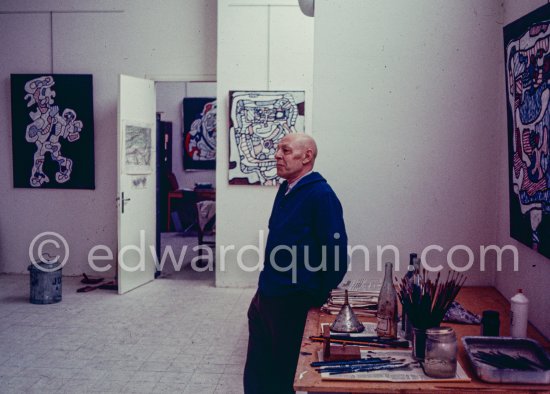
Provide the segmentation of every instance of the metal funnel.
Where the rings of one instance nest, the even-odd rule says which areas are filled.
[[[349,291],[345,290],[345,301],[335,320],[330,327],[331,331],[341,333],[358,333],[363,331],[365,327],[363,325],[358,319],[349,304],[348,297],[348,292]]]

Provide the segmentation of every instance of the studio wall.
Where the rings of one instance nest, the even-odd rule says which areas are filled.
[[[228,185],[228,128],[229,90],[302,90],[306,92],[305,105],[305,132],[311,132],[311,118],[313,103],[312,85],[313,67],[313,20],[300,13],[297,0],[253,0],[246,2],[231,0],[219,0],[218,5],[218,131],[216,184],[217,188],[217,201],[216,242],[219,247],[216,258],[216,286],[233,287],[255,287],[263,261],[263,250],[267,233],[267,223],[277,188],[272,186]]]
[[[116,256],[117,238],[116,233],[117,119],[118,73],[169,80],[216,74],[216,48],[217,8],[215,0],[171,0],[159,2],[140,0],[130,2],[121,0],[88,2],[83,0],[41,1],[4,1],[0,3],[0,33],[3,38],[0,47],[0,133],[4,142],[0,147],[0,201],[0,273],[26,273],[29,264],[28,249],[34,237],[45,231],[56,232],[63,236],[69,245],[70,256],[62,274],[77,275],[90,271],[88,264],[88,253],[95,245],[106,245]],[[12,183],[11,121],[9,77],[11,73],[53,73],[86,73],[94,75],[95,175],[95,190],[77,190],[71,191],[14,189]]]
[[[441,266],[443,274],[449,270],[448,255],[452,264],[460,269],[470,264],[467,285],[484,285],[493,283],[494,254],[487,254],[487,266],[483,270],[480,265],[480,245],[493,245],[496,241],[497,167],[494,159],[499,155],[498,137],[501,133],[500,108],[496,103],[502,102],[498,69],[502,55],[500,27],[495,23],[501,16],[502,10],[498,2],[463,1],[459,2],[425,0],[412,2],[402,1],[318,0],[315,4],[315,56],[313,126],[319,147],[317,166],[338,193],[342,201],[351,245],[367,247],[368,260],[360,249],[353,253],[350,276],[380,278],[382,274],[378,262],[398,261],[402,275],[410,252],[428,251],[424,260],[431,266]],[[394,247],[399,253],[397,259],[391,250],[382,251],[384,247]]]
[[[313,126],[320,148],[318,166],[340,195],[343,202],[351,245],[368,245],[370,267],[361,254],[353,255],[351,277],[381,277],[375,264],[380,255],[376,247],[390,244],[399,247],[401,267],[405,265],[408,251],[418,252],[432,245],[442,246],[441,252],[431,249],[426,258],[430,265],[447,265],[447,254],[456,247],[451,260],[458,266],[465,266],[469,258],[464,250],[473,250],[473,264],[467,272],[467,285],[495,285],[508,299],[521,287],[530,299],[530,321],[549,337],[550,309],[545,283],[550,276],[550,261],[512,239],[509,234],[508,169],[502,27],[542,5],[547,1],[464,2],[426,1],[351,1],[317,0],[315,11],[315,57]],[[484,266],[480,247],[489,245],[518,247],[518,271],[514,269],[514,255],[510,252],[502,253],[500,269],[494,252],[487,253]],[[384,252],[380,260],[393,260],[392,252]]]

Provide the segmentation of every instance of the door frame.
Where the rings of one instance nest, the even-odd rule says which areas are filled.
[[[156,87],[157,82],[168,83],[198,83],[202,82],[207,83],[217,83],[217,74],[179,74],[175,75],[157,74],[145,74],[144,78],[152,80],[155,85],[155,92],[157,92]],[[156,247],[157,257],[160,261],[161,243],[161,229],[157,224],[156,229],[157,232],[156,237]],[[157,186],[156,206],[154,210],[159,211],[159,190]],[[158,148],[155,152],[155,164],[158,159],[159,151]],[[155,275],[155,280],[161,273],[161,271],[157,271]],[[155,138],[158,138],[159,130],[156,130]],[[171,120],[161,119],[163,121],[169,121]],[[216,101],[218,98],[216,94]],[[157,223],[158,221],[158,215],[157,217]],[[173,144],[173,137],[172,142]]]

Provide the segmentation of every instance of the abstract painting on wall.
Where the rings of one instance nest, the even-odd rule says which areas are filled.
[[[304,112],[305,108],[305,91],[230,91],[230,135],[229,184],[240,185],[278,185],[282,181],[277,175],[275,154],[279,141],[288,133],[304,132],[305,128]]]
[[[93,84],[91,75],[55,74],[11,74],[12,139],[14,187],[19,188],[95,189],[94,162]]]
[[[184,98],[183,101],[183,149],[183,165],[185,170],[194,169],[215,169],[216,149],[216,118],[217,106],[215,98]]]
[[[504,27],[505,71],[506,80],[509,164],[510,231],[511,236],[547,257],[550,257],[550,108],[550,4],[548,4]]]

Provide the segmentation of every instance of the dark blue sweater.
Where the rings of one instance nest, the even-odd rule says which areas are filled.
[[[317,305],[324,302],[330,290],[338,285],[346,273],[348,261],[347,250],[347,236],[344,224],[342,206],[333,190],[319,173],[314,172],[302,178],[286,196],[287,181],[281,184],[275,199],[269,223],[269,233],[266,245],[264,267],[259,279],[259,289],[262,294],[268,296],[280,296],[294,294],[305,294],[311,296]]]

